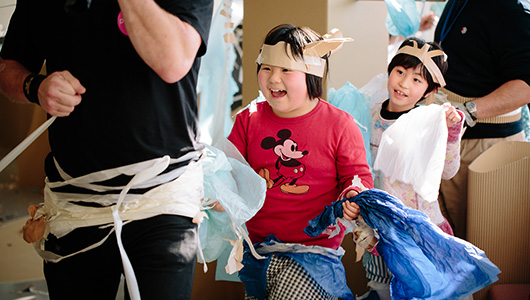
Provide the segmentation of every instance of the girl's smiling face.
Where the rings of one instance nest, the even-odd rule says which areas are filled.
[[[275,114],[280,117],[287,118],[291,118],[304,115],[311,111],[318,103],[318,99],[311,100],[307,91],[306,74],[300,71],[290,70],[285,68],[262,64],[258,74],[258,81],[260,89]]]
[[[392,112],[401,112],[409,110],[413,108],[419,100],[426,96],[425,93],[428,87],[428,83],[426,79],[422,77],[421,72],[422,65],[419,65],[415,68],[409,68],[407,69],[402,66],[398,66],[394,67],[389,75],[387,87],[388,87],[389,99],[388,110]]]

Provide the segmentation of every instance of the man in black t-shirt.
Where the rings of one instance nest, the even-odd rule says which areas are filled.
[[[196,167],[202,147],[198,141],[196,84],[201,55],[205,55],[213,8],[213,0],[117,0],[64,0],[42,1],[18,0],[0,55],[0,90],[14,102],[38,104],[49,116],[58,116],[49,128],[50,152],[45,163],[47,182],[43,211],[47,222],[45,236],[39,242],[38,251],[45,260],[44,270],[51,299],[114,299],[121,275],[125,273],[129,295],[134,299],[186,299],[190,297],[197,246],[197,226],[191,220],[199,210],[199,202],[202,195],[202,170]],[[37,74],[45,61],[47,76]],[[194,184],[183,183],[189,177]]]
[[[449,0],[445,7],[435,32],[435,41],[440,43],[448,58],[449,67],[445,76],[447,86],[442,90],[453,104],[463,111],[466,116],[467,128],[461,142],[461,165],[458,174],[450,180],[442,180],[440,192],[440,202],[454,230],[456,236],[466,239],[467,207],[467,189],[468,167],[475,158],[499,141],[511,141],[524,140],[523,125],[521,119],[521,108],[530,103],[530,7],[522,1],[512,0]]]

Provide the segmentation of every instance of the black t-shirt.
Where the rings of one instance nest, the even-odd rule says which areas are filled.
[[[38,72],[45,60],[48,74],[57,71],[68,70],[87,88],[82,100],[70,116],[57,119],[48,130],[52,154],[67,173],[74,177],[101,170],[125,165],[167,155],[176,158],[190,151],[201,148],[198,142],[197,104],[196,85],[201,56],[205,53],[212,16],[213,0],[156,0],[160,6],[193,26],[200,33],[202,44],[190,72],[177,83],[167,84],[139,57],[128,37],[119,30],[117,20],[120,10],[117,1],[101,0],[92,0],[90,7],[67,13],[64,8],[65,0],[40,1],[18,0],[1,53],[2,58],[16,60],[33,72]],[[47,158],[46,167],[47,174],[52,181],[57,179],[52,160]]]
[[[435,41],[441,44],[444,51],[448,56],[448,69],[444,77],[447,83],[446,89],[465,97],[481,97],[490,93],[506,82],[515,79],[522,79],[530,85],[530,13],[516,0],[466,0],[449,0],[440,19],[435,32]],[[454,1],[455,3],[451,16],[447,16]]]
[[[435,41],[440,43],[444,51],[448,56],[448,69],[444,76],[447,83],[446,88],[451,91],[465,97],[477,98],[487,95],[508,81],[518,79],[522,80],[530,85],[530,11],[526,10],[518,0],[449,0],[440,19],[435,32]],[[521,121],[502,124],[491,124],[479,123],[475,126],[467,128],[463,138],[497,138],[509,136],[518,133],[523,129]]]

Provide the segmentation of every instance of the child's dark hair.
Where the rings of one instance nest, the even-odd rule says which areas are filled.
[[[321,35],[307,27],[299,27],[289,24],[282,24],[271,29],[265,38],[263,44],[270,45],[274,45],[281,41],[282,41],[290,45],[292,53],[287,53],[295,59],[299,58],[303,58],[303,52],[305,45],[323,39]],[[323,90],[323,78],[310,74],[306,74],[306,80],[307,88],[310,99],[318,98],[322,96]],[[324,76],[326,76],[328,69],[328,56],[321,57],[326,60],[326,64]],[[257,71],[259,72],[262,64],[258,64]]]
[[[401,66],[407,69],[411,68],[415,68],[422,63],[420,59],[415,56],[409,54],[401,53],[396,55],[395,55],[388,66],[388,75],[397,66]],[[418,38],[412,37],[407,39],[400,45],[399,49],[405,46],[414,46],[413,40],[417,43],[418,48],[422,48],[426,44],[430,45],[429,51],[436,50],[442,50],[441,46],[434,42],[427,42]],[[434,82],[433,77],[424,65],[421,71],[421,76],[427,80],[428,86],[426,90],[424,95],[440,87],[440,84]],[[447,61],[443,55],[431,57],[432,59],[437,66],[440,70],[443,76],[447,70],[448,65]]]

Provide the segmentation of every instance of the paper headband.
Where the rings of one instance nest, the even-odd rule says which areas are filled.
[[[421,49],[418,46],[416,41],[412,40],[414,46],[410,46],[408,45],[404,46],[397,51],[396,55],[401,54],[406,54],[414,56],[418,58],[423,64],[427,69],[433,78],[433,81],[437,83],[443,88],[446,84],[441,71],[434,61],[433,62],[432,57],[439,56],[444,56],[445,61],[445,53],[441,50],[435,50],[429,51],[430,45],[426,43],[424,45]]]
[[[353,41],[351,38],[343,38],[339,29],[335,28],[328,33],[321,37],[324,39],[310,43],[305,46],[303,52],[303,58],[293,58],[290,45],[282,41],[274,45],[268,45],[264,44],[256,61],[259,64],[265,64],[299,71],[321,77],[324,75],[326,60],[322,58],[326,54],[331,55],[337,52],[341,48],[343,43]]]

